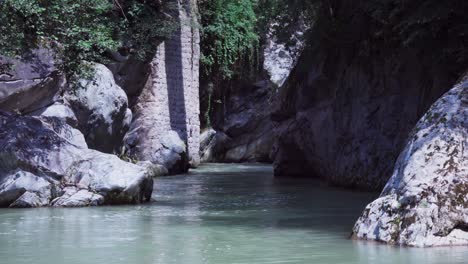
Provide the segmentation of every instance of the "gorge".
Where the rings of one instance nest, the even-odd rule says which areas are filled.
[[[51,247],[33,245],[51,240],[67,263],[93,262],[196,263],[391,263],[399,262],[464,263],[468,254],[468,54],[468,4],[461,0],[451,2],[386,0],[370,1],[320,0],[309,1],[243,0],[98,1],[70,7],[55,17],[57,2],[32,1],[28,7],[16,0],[0,1],[1,18],[28,23],[0,26],[0,177],[0,256],[9,263],[29,263],[39,254],[38,264],[55,261],[41,252]],[[90,15],[72,22],[82,33],[58,29],[58,16],[86,11]],[[68,249],[78,245],[91,255],[79,256]],[[435,249],[398,248],[393,246],[431,247]],[[104,236],[121,228],[122,235]],[[35,220],[45,226],[34,231]],[[86,248],[89,240],[97,248]],[[58,223],[58,229],[46,227]]]

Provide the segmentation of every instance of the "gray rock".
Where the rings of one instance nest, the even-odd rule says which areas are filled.
[[[392,176],[378,199],[368,205],[354,227],[354,237],[362,239],[376,240],[388,243],[422,247],[433,246],[462,245],[468,245],[468,153],[465,148],[468,144],[468,81],[464,81],[451,90],[436,102],[417,124],[405,148],[398,159]]]
[[[228,98],[226,103],[219,108],[214,110],[222,117],[212,121],[215,125],[215,132],[208,130],[204,134],[202,138],[201,149],[202,162],[271,162],[270,154],[274,139],[273,128],[270,116],[270,98],[274,92],[274,88],[269,80],[258,82],[254,84],[239,84],[231,89],[231,94]]]
[[[336,185],[381,191],[392,174],[394,164],[412,128],[433,103],[453,85],[453,72],[448,74],[448,68],[435,64],[427,58],[426,64],[435,66],[421,67],[421,61],[415,50],[407,49],[389,52],[372,57],[348,56],[329,46],[316,43],[314,50],[305,50],[285,85],[280,89],[276,100],[272,105],[272,115],[275,131],[275,142],[273,149],[275,175],[279,177],[311,177],[324,179]]]
[[[19,116],[0,112],[0,166],[0,206],[31,207],[51,205],[58,206],[80,206],[110,204],[123,204],[138,203],[148,201],[152,194],[154,170],[123,161],[115,156],[88,149],[84,143],[83,137],[80,133],[58,118]]]
[[[271,80],[277,87],[281,87],[285,82],[296,64],[300,54],[305,45],[303,38],[304,33],[307,29],[303,22],[300,21],[301,19],[297,23],[297,30],[291,37],[291,42],[295,43],[295,46],[288,47],[284,44],[279,42],[271,33],[267,35],[266,43],[263,56],[264,56],[264,60],[263,67],[269,75]]]
[[[78,122],[77,118],[75,114],[67,102],[55,102],[55,103],[51,105],[33,112],[29,115],[35,116],[52,117],[56,117],[65,120],[69,125],[73,127],[77,127],[78,126]]]
[[[124,91],[115,83],[114,78],[110,70],[106,66],[99,64],[94,64],[95,74],[91,80],[81,80],[80,83],[82,87],[72,91],[68,91],[65,96],[66,99],[70,104],[78,120],[79,128],[83,133],[90,148],[108,153],[117,152],[122,144],[122,139],[128,129],[129,119],[131,119],[131,113],[128,108],[128,100]]]
[[[201,151],[200,149],[201,162],[225,162],[226,147],[229,143],[230,138],[227,135],[220,131],[216,131],[210,128],[206,130],[201,134]]]
[[[38,207],[48,205],[53,195],[53,184],[59,183],[52,178],[47,180],[41,177],[39,177],[29,172],[20,170],[16,170],[6,174],[1,181],[0,190],[0,206],[21,207]]]
[[[154,164],[148,161],[141,161],[136,164],[139,166],[144,167],[152,171],[152,175],[155,177],[161,176],[165,176],[169,174],[169,173],[168,169],[164,166],[159,164]]]
[[[75,187],[65,187],[62,196],[55,198],[51,203],[52,206],[59,207],[76,207],[91,206],[95,206],[102,205],[105,200],[103,196],[99,194],[91,192],[85,189],[79,189]]]
[[[0,65],[7,67],[5,71],[0,70],[0,110],[28,113],[52,104],[57,100],[60,92],[66,84],[65,79],[56,68],[54,62],[54,54],[50,50],[43,48],[39,48],[26,54],[21,58],[9,58],[0,56]]]

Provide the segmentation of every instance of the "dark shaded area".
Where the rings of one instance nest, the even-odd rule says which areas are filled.
[[[445,9],[435,10],[426,8],[451,5],[441,1],[430,1],[424,5],[419,1],[412,1],[406,5],[394,1],[352,1],[336,0],[318,8],[315,26],[309,32],[310,45],[303,54],[274,105],[272,117],[276,124],[275,176],[297,175],[326,179],[335,184],[351,187],[378,190],[382,188],[392,173],[394,164],[410,132],[419,119],[438,98],[452,87],[468,66],[465,56],[456,51],[461,47],[466,46],[467,38],[459,29],[467,24],[466,16],[460,10],[447,12],[453,16],[440,18],[439,24],[430,22],[423,26],[416,24],[409,28],[402,28],[413,19],[432,16],[424,12],[445,14]],[[467,10],[466,2],[454,1],[452,6]],[[432,28],[433,32],[429,35],[425,27]],[[414,35],[410,42],[404,41]],[[395,5],[386,6],[390,2]]]
[[[187,120],[187,113],[185,105],[185,100],[186,100],[184,92],[184,67],[188,67],[188,65],[184,65],[183,45],[181,35],[181,29],[178,29],[174,34],[174,36],[165,42],[165,67],[169,108],[169,116],[171,128],[178,133],[181,139],[185,142],[188,140],[186,118]],[[181,25],[178,8],[170,10],[171,14],[176,20],[177,24]]]

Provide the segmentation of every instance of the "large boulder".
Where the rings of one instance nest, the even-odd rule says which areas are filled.
[[[126,93],[116,84],[112,73],[106,66],[99,64],[93,64],[94,72],[94,77],[88,80],[84,79],[80,81],[80,86],[73,90],[67,91],[65,98],[70,104],[75,114],[78,121],[78,127],[83,133],[90,148],[109,153],[118,152],[122,144],[123,137],[127,131],[132,118],[132,113],[128,107],[128,101]]]
[[[163,166],[169,174],[176,174],[188,171],[189,167],[186,144],[180,137],[176,131],[171,130],[163,132],[153,128],[147,123],[142,123],[134,122],[131,129],[124,139],[126,154],[127,155],[141,161],[147,161],[157,165]],[[134,125],[139,124],[138,127]]]
[[[51,50],[44,48],[40,48],[24,54],[21,58],[10,58],[0,56],[0,110],[28,113],[34,111],[52,104],[57,100],[60,92],[64,87],[65,83],[65,79],[55,66],[54,55]]]
[[[78,126],[78,121],[76,116],[74,112],[68,102],[61,100],[59,100],[53,104],[42,108],[30,113],[29,115],[34,116],[50,117],[54,117],[59,118],[65,121],[71,126],[75,128],[79,127]]]
[[[417,124],[405,148],[398,159],[392,176],[378,199],[368,205],[354,227],[354,237],[362,239],[376,240],[388,243],[416,246],[468,245],[468,154],[467,150],[468,142],[468,81],[464,81],[451,90],[438,100]]]
[[[155,171],[148,166],[141,166],[123,161],[113,155],[101,153],[87,148],[83,135],[77,130],[67,125],[65,121],[58,118],[19,116],[4,112],[0,112],[0,176],[0,206],[5,207],[68,206],[81,206],[111,204],[124,204],[145,202],[150,199],[153,187],[152,177]]]
[[[227,135],[220,131],[217,131],[212,128],[208,128],[200,134],[200,152],[201,162],[219,162],[224,161],[224,157],[226,152],[226,147],[229,143],[230,139]]]

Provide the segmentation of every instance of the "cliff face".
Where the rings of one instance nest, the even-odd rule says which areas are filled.
[[[311,47],[303,53],[298,64],[278,97],[272,117],[275,122],[276,139],[274,149],[274,166],[276,176],[299,176],[324,178],[336,184],[369,189],[381,189],[390,176],[397,157],[402,149],[410,131],[432,103],[452,86],[463,69],[457,63],[449,64],[445,61],[435,61],[437,49],[430,53],[431,41],[425,47],[409,46],[374,38],[375,28],[375,21],[360,9],[359,2],[334,1],[333,15],[328,22],[340,19],[341,27],[339,34],[324,37],[323,27],[321,17],[310,33]],[[441,43],[442,35],[431,43]]]
[[[290,37],[296,44],[289,47],[279,42],[273,34],[267,34],[262,46],[263,50],[258,56],[262,66],[257,69],[252,69],[253,75],[249,78],[240,78],[231,80],[214,91],[213,95],[207,95],[208,88],[202,89],[201,100],[202,112],[207,112],[210,107],[212,129],[206,129],[201,138],[201,162],[263,162],[272,163],[271,152],[274,140],[272,121],[270,117],[273,99],[278,91],[278,87],[282,86],[296,63],[303,46],[302,36],[304,29],[299,23]],[[202,80],[202,87],[206,86],[206,80]],[[209,100],[215,101],[209,106]]]
[[[271,162],[270,156],[270,152],[273,141],[272,124],[269,117],[271,104],[271,97],[274,89],[268,79],[253,84],[248,82],[240,83],[230,89],[230,91],[222,107],[217,108],[218,114],[221,118],[214,121],[214,129],[208,129],[201,135],[201,158],[202,162]]]

